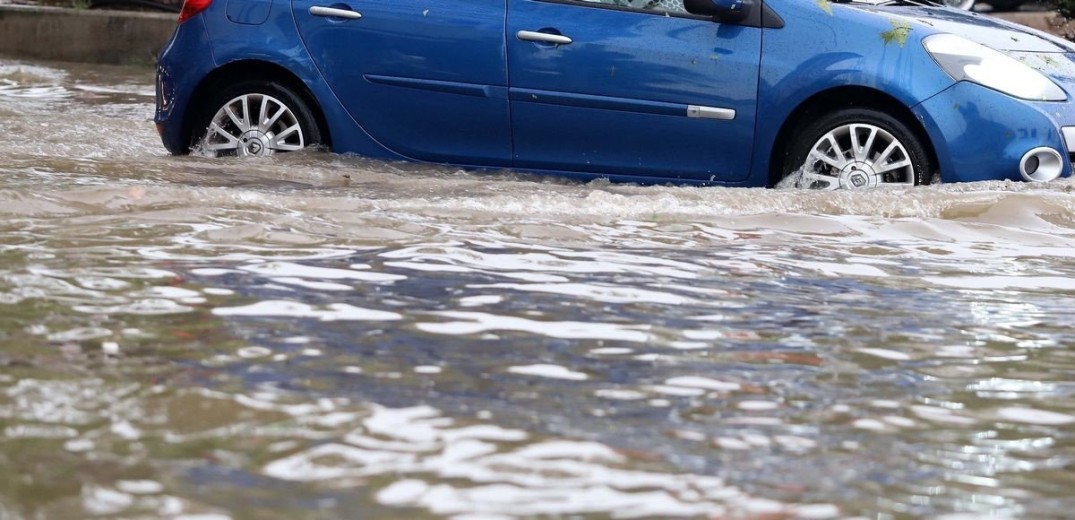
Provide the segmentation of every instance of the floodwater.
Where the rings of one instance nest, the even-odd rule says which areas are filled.
[[[613,185],[382,162],[311,152],[254,160],[167,157],[152,127],[152,70],[0,62],[0,519],[47,518],[299,519],[364,518],[744,518],[1067,517],[1075,501],[1075,183],[985,183],[847,193]]]

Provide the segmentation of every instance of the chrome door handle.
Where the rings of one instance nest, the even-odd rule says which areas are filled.
[[[309,13],[314,16],[331,17],[347,19],[359,19],[363,16],[358,12],[351,10],[334,8],[319,6],[314,6],[309,8]]]
[[[521,30],[517,34],[517,38],[522,41],[549,43],[560,45],[565,45],[570,44],[574,41],[569,37],[563,35],[546,33],[542,32]]]

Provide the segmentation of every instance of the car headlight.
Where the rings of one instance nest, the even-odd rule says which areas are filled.
[[[952,34],[936,34],[922,40],[925,48],[940,66],[957,81],[968,80],[1021,99],[1040,101],[1062,101],[1067,99],[1065,92],[1051,80],[1041,73],[1027,65],[996,50]]]

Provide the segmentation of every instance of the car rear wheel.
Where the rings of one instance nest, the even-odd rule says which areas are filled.
[[[899,120],[885,113],[870,109],[843,109],[821,117],[803,126],[791,142],[779,187],[789,187],[826,190],[871,188],[883,185],[915,185],[928,183],[933,170],[931,157],[917,135]]]
[[[233,85],[213,94],[197,124],[192,136],[193,148],[214,156],[267,156],[282,152],[296,151],[322,143],[321,133],[312,111],[302,98],[280,84],[269,81],[250,81]]]

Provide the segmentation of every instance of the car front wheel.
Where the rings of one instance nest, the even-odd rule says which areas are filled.
[[[321,134],[317,121],[306,102],[282,85],[269,81],[251,81],[233,85],[213,94],[194,129],[192,137],[193,148],[214,156],[266,156],[281,152],[296,151],[322,143]]]
[[[899,120],[885,113],[870,109],[843,109],[820,117],[804,125],[792,140],[778,187],[830,190],[871,188],[883,185],[915,185],[928,183],[933,171],[931,158],[917,135]]]

